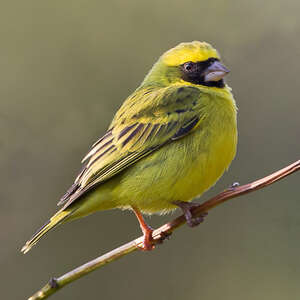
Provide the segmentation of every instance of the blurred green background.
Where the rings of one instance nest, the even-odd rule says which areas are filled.
[[[140,235],[140,230],[135,218],[130,212],[114,211],[101,212],[58,228],[41,241],[27,256],[18,252],[28,237],[55,212],[58,199],[70,185],[80,167],[80,161],[91,145],[106,129],[114,113],[126,97],[136,88],[157,58],[166,50],[183,41],[204,40],[213,44],[220,52],[231,72],[227,80],[234,92],[238,106],[239,143],[237,156],[230,169],[213,189],[204,195],[202,200],[221,191],[235,181],[246,183],[270,173],[300,158],[299,134],[300,130],[299,107],[300,36],[299,1],[269,1],[264,4],[260,1],[128,1],[116,0],[106,1],[53,0],[49,1],[2,1],[0,16],[1,48],[0,53],[0,150],[1,181],[0,200],[0,267],[1,299],[25,299],[39,288],[52,276],[57,276]],[[58,292],[51,299],[204,299],[208,300],[299,299],[300,293],[300,224],[299,173],[268,188],[232,201],[211,211],[204,224],[192,230],[185,226],[176,232],[170,240],[151,253],[134,253],[95,272]],[[158,226],[174,216],[154,216],[148,219],[153,226]]]

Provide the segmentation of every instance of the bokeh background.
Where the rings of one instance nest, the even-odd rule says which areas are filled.
[[[55,212],[58,199],[69,186],[80,167],[80,161],[90,146],[106,129],[114,113],[127,95],[135,89],[157,58],[166,50],[182,41],[205,40],[216,46],[231,72],[227,80],[232,87],[238,104],[239,143],[237,156],[230,169],[212,190],[204,195],[202,200],[221,191],[235,181],[245,183],[266,175],[298,159],[300,130],[299,105],[300,36],[299,1],[273,0],[264,4],[260,1],[191,1],[166,1],[114,0],[108,1],[74,0],[28,1],[2,1],[0,16],[1,52],[0,59],[0,181],[0,271],[1,299],[26,299],[53,276],[57,276],[140,235],[140,230],[135,218],[130,212],[112,211],[102,212],[58,228],[41,241],[27,256],[18,252],[28,237]],[[232,201],[211,211],[204,224],[192,230],[185,226],[176,232],[170,240],[151,253],[137,252],[87,276],[60,291],[51,298],[58,300],[95,299],[204,299],[208,300],[299,299],[300,293],[300,223],[299,174],[295,174],[268,188]],[[148,221],[155,227],[174,216],[152,216]]]

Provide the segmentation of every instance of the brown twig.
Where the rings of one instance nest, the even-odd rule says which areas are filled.
[[[27,300],[33,300],[44,299],[51,295],[66,285],[93,271],[94,270],[103,266],[136,250],[142,245],[143,237],[140,237],[111,251],[65,274],[58,278],[53,278],[42,288]],[[198,216],[220,204],[230,199],[249,193],[267,186],[299,170],[300,168],[300,159],[292,164],[270,175],[246,185],[230,188],[224,191],[200,205],[193,208],[192,213],[193,217]],[[183,215],[162,226],[153,232],[153,238],[156,244],[158,243],[177,228],[181,226],[186,222],[185,218]]]

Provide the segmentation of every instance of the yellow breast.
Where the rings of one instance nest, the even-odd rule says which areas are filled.
[[[186,153],[184,163],[186,166],[186,172],[182,179],[178,181],[178,185],[175,186],[176,194],[180,196],[184,201],[188,201],[204,192],[216,183],[216,182],[228,167],[236,154],[237,138],[236,113],[235,103],[231,95],[231,93],[222,98],[216,95],[211,107],[207,118],[194,134],[188,137],[187,144],[193,150]]]

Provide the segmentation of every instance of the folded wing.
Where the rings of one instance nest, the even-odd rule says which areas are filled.
[[[61,199],[58,204],[68,206],[85,193],[100,184],[104,182],[153,152],[167,144],[184,137],[196,128],[206,115],[201,115],[201,102],[200,91],[196,88],[188,86],[184,87],[181,86],[161,89],[153,91],[149,89],[141,89],[136,91],[132,96],[127,99],[117,113],[113,121],[106,134],[95,143],[83,160],[85,164],[82,170],[77,177],[73,185]]]

